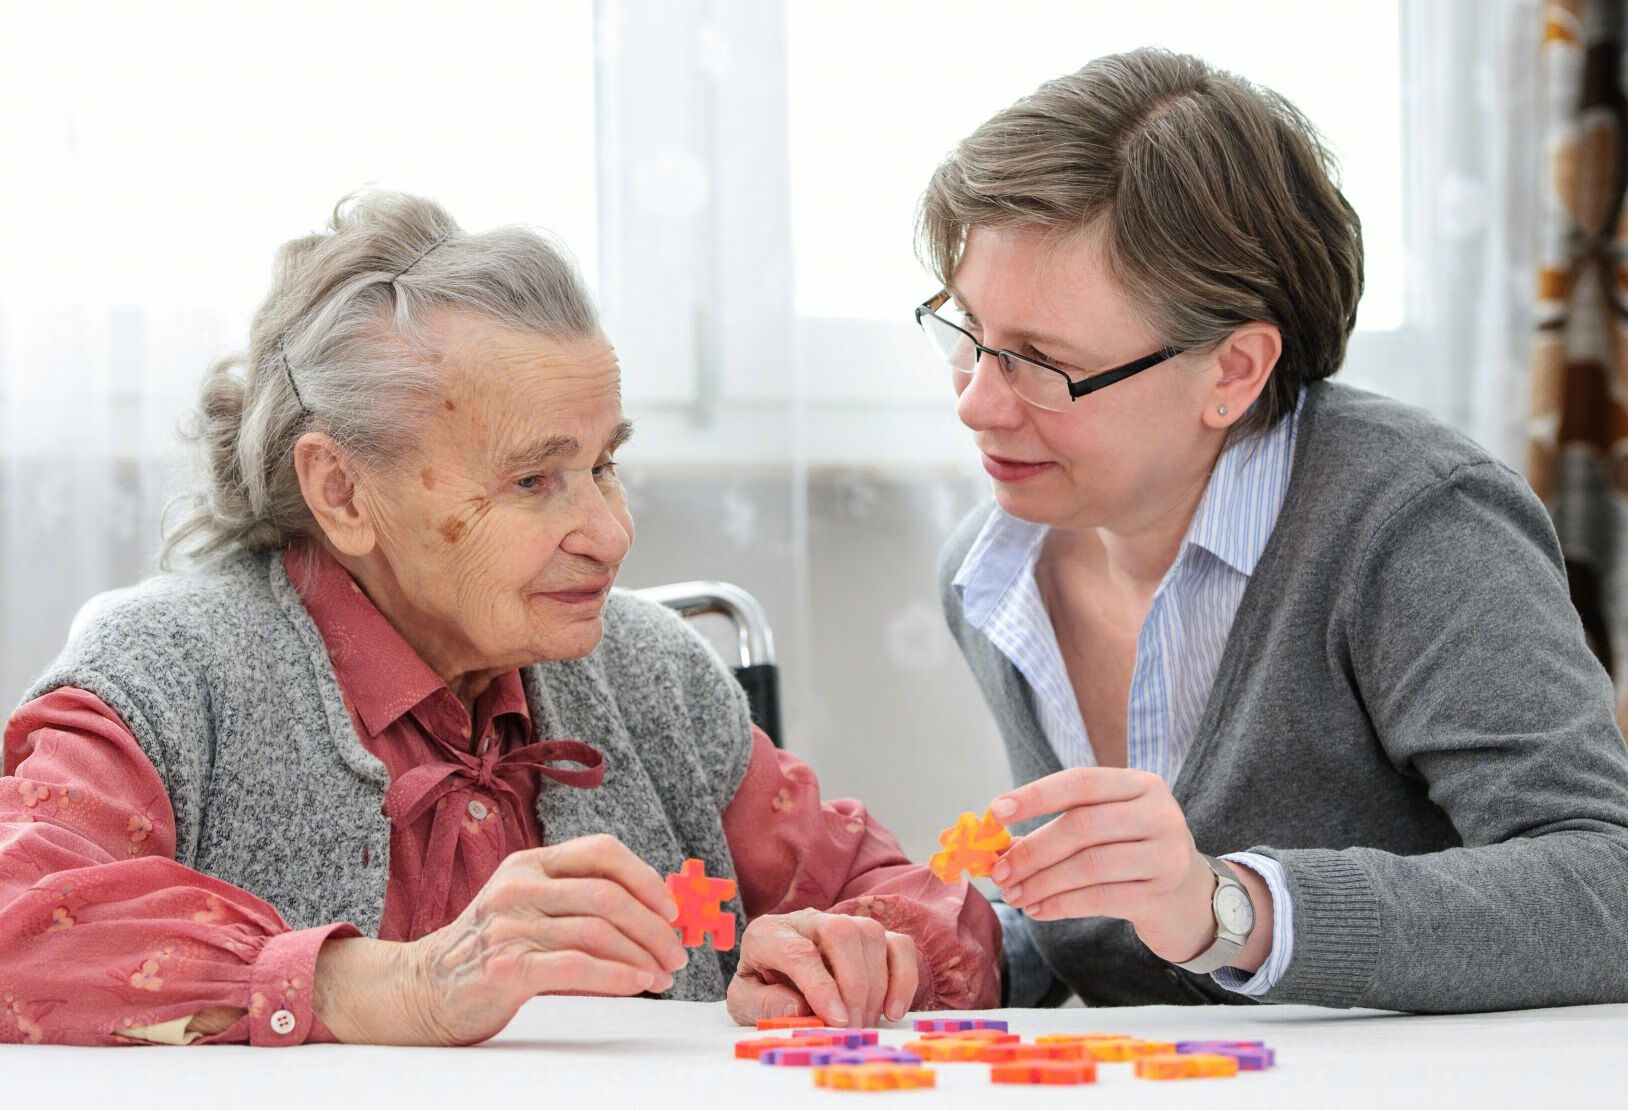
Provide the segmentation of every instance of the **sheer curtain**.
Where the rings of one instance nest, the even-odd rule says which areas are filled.
[[[0,103],[0,398],[0,700],[12,703],[59,646],[72,613],[90,595],[152,572],[159,512],[178,479],[175,430],[207,363],[241,344],[275,244],[317,226],[340,195],[373,182],[437,196],[470,230],[517,221],[555,230],[576,253],[597,289],[625,371],[625,405],[639,427],[625,464],[639,535],[621,580],[632,587],[695,577],[732,579],[765,602],[781,649],[786,743],[814,763],[831,792],[859,794],[920,855],[943,824],[1007,784],[999,743],[937,611],[935,549],[987,487],[909,310],[932,290],[910,247],[914,202],[938,158],[985,117],[1048,78],[1104,53],[1152,42],[1197,53],[1285,92],[1327,132],[1368,235],[1370,285],[1345,376],[1434,409],[1514,456],[1523,424],[1524,355],[1513,335],[1515,240],[1503,215],[1520,193],[1506,160],[1522,0],[1400,0],[1328,7],[1274,0],[1155,0],[1131,7],[1023,0],[992,9],[970,0],[559,0],[531,5],[392,3],[212,10],[170,2],[119,15],[84,3],[29,7],[4,0]]]
[[[177,432],[209,362],[246,344],[248,320],[265,286],[275,246],[320,225],[341,195],[374,183],[437,195],[470,228],[513,222],[537,223],[561,235],[592,275],[596,261],[594,11],[590,0],[551,3],[532,10],[496,4],[469,5],[456,34],[442,34],[445,6],[414,2],[338,6],[309,1],[212,12],[174,0],[125,9],[81,0],[32,6],[0,1],[0,346],[0,697],[9,708],[57,650],[73,613],[86,597],[153,572],[160,513],[183,475]]]

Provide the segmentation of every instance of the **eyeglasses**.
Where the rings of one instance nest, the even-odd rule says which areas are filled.
[[[1166,347],[1146,357],[1088,376],[1076,377],[1056,366],[1003,349],[990,348],[983,345],[961,325],[965,318],[965,313],[958,313],[959,322],[940,316],[937,311],[952,300],[949,291],[942,291],[915,309],[915,318],[935,351],[960,375],[971,378],[982,354],[995,357],[1009,386],[1024,402],[1049,411],[1068,411],[1072,403],[1081,397],[1126,379],[1182,353],[1182,348]]]

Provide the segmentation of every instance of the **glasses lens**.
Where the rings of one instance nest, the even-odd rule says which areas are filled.
[[[1004,377],[1019,397],[1034,406],[1054,411],[1068,411],[1073,399],[1068,390],[1068,381],[1063,374],[1034,362],[1003,353],[998,360]],[[978,357],[978,351],[970,334],[957,325],[933,312],[923,312],[917,317],[934,351],[960,375],[969,376],[974,373]]]
[[[1020,398],[1034,406],[1052,411],[1068,411],[1073,400],[1068,388],[1068,379],[1060,372],[1021,358],[1006,355],[1001,358],[1002,367],[1013,390]]]
[[[919,317],[924,331],[934,351],[954,369],[966,375],[972,372],[976,358],[976,353],[971,337],[959,328],[935,314],[928,312]]]

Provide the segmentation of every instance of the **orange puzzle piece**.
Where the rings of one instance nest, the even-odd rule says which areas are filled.
[[[721,910],[720,903],[736,894],[736,881],[706,876],[704,861],[694,858],[686,860],[679,872],[667,877],[666,884],[678,907],[678,914],[670,923],[680,930],[682,943],[687,947],[702,946],[704,934],[711,933],[712,945],[716,950],[725,951],[734,948],[736,924],[735,914]]]
[[[813,1069],[815,1087],[828,1089],[870,1091],[928,1088],[936,1087],[936,1075],[931,1069],[909,1065],[868,1064],[864,1065],[829,1065]]]
[[[988,1044],[978,1058],[982,1062],[997,1064],[1048,1061],[1076,1062],[1090,1060],[1094,1063],[1094,1059],[1088,1055],[1086,1046],[1082,1044],[1038,1044]]]
[[[980,1060],[984,1051],[990,1047],[987,1041],[976,1039],[949,1037],[935,1040],[916,1040],[905,1044],[904,1049],[930,1062],[964,1062]]]
[[[1036,1036],[1033,1042],[1039,1045],[1085,1044],[1098,1041],[1128,1041],[1134,1039],[1122,1034],[1112,1033],[1069,1033],[1067,1034],[1045,1034]]]
[[[1135,1073],[1138,1078],[1158,1080],[1228,1077],[1237,1076],[1240,1064],[1236,1058],[1214,1054],[1178,1054],[1149,1056],[1136,1060]]]
[[[1137,1040],[1130,1045],[1129,1052],[1130,1059],[1135,1060],[1149,1057],[1170,1055],[1176,1053],[1176,1045],[1172,1042],[1164,1042]]]
[[[934,854],[929,861],[929,869],[944,883],[954,883],[964,871],[977,878],[989,875],[999,857],[1012,844],[1011,834],[987,811],[980,819],[970,812],[961,814],[955,825],[940,833],[939,842],[944,850]]]
[[[1097,1066],[1093,1060],[1077,1061],[1030,1061],[994,1065],[991,1070],[991,1082],[1001,1084],[1069,1085],[1095,1083],[1097,1079]]]
[[[1174,1052],[1174,1044],[1163,1042],[1151,1042],[1129,1037],[1088,1039],[1083,1042],[1086,1052],[1097,1060],[1104,1062],[1126,1062],[1147,1056],[1168,1054]]]

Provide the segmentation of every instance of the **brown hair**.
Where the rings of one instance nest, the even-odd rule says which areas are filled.
[[[1341,364],[1363,286],[1360,220],[1333,181],[1333,161],[1309,121],[1283,97],[1189,56],[1148,48],[1097,59],[1077,72],[1054,80],[982,124],[937,168],[922,199],[918,224],[918,248],[929,267],[945,284],[954,276],[971,227],[1029,227],[1073,233],[1100,221],[1108,269],[1162,343],[1190,349],[1209,349],[1248,321],[1272,322],[1282,332],[1283,352],[1263,394],[1236,428],[1241,435],[1264,431],[1292,410],[1302,384],[1330,377]]]

